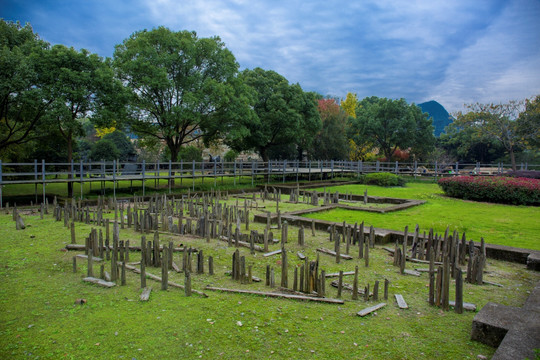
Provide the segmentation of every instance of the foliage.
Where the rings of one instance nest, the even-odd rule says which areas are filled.
[[[327,160],[343,160],[347,159],[348,151],[347,135],[348,118],[347,114],[341,109],[334,99],[319,99],[317,108],[322,122],[322,128],[315,137],[312,146],[311,154],[314,159]]]
[[[49,68],[43,61],[43,55],[49,51],[49,44],[39,39],[29,24],[22,26],[18,23],[11,22],[0,19],[0,152],[11,146],[23,144],[42,136],[42,133],[35,130],[41,123],[43,116],[50,106],[52,100],[49,88],[51,83],[45,75]]]
[[[341,107],[345,112],[348,116],[355,118],[356,118],[356,108],[358,103],[357,94],[355,93],[348,92],[345,99],[340,103]]]
[[[540,95],[538,95],[533,99],[525,101],[525,110],[519,114],[517,121],[517,133],[522,139],[525,145],[531,148],[540,149]]]
[[[95,161],[99,161],[103,160],[107,161],[111,161],[119,159],[120,153],[113,141],[109,139],[102,139],[93,144],[90,154],[90,158]]]
[[[115,126],[114,125],[110,127],[106,127],[100,128],[102,127],[97,127],[95,128],[96,134],[97,137],[102,138],[105,136],[114,132],[117,130]]]
[[[516,171],[512,171],[505,173],[505,176],[521,178],[523,178],[540,179],[540,171],[528,170],[518,170]]]
[[[166,143],[172,161],[177,161],[179,152],[182,146],[201,138],[208,144],[226,132],[230,137],[243,135],[241,121],[251,120],[250,97],[238,76],[238,65],[233,55],[218,37],[206,38],[198,38],[195,32],[182,31],[174,32],[164,27],[160,27],[149,31],[145,30],[134,33],[121,44],[116,46],[114,54],[114,64],[119,76],[129,91],[126,121],[134,132],[141,137],[154,137]]]
[[[112,132],[103,136],[101,140],[109,140],[113,142],[116,147],[118,151],[118,155],[117,159],[123,161],[129,161],[134,160],[135,154],[136,156],[136,151],[134,145],[124,133],[118,130]]]
[[[466,113],[459,112],[455,122],[457,126],[464,127],[471,127],[476,134],[498,141],[505,149],[509,153],[513,170],[516,170],[515,152],[521,144],[522,140],[517,130],[517,124],[515,120],[518,116],[523,103],[515,101],[509,101],[508,103],[502,104],[482,104],[478,103],[465,105],[469,111]]]
[[[361,176],[360,180],[363,184],[376,185],[385,187],[396,186],[403,186],[406,182],[404,178],[392,173],[370,173]]]
[[[448,196],[472,200],[525,205],[540,205],[540,180],[535,179],[504,177],[484,177],[458,176],[456,177],[442,178],[437,182]]]
[[[266,71],[260,68],[252,70],[247,69],[242,72],[242,79],[252,90],[256,98],[254,109],[256,115],[255,119],[245,124],[248,133],[241,138],[229,139],[229,146],[238,151],[255,149],[264,161],[269,161],[269,148],[274,147],[279,147],[289,144],[295,144],[299,150],[303,150],[302,146],[309,144],[309,138],[314,136],[321,126],[320,118],[315,105],[314,95],[304,92],[299,84],[290,84],[284,77],[273,71]]]
[[[437,142],[439,146],[447,152],[450,157],[464,163],[475,163],[479,161],[483,163],[489,163],[497,160],[504,155],[505,151],[504,147],[499,142],[492,138],[478,133],[473,127],[469,126],[460,127],[455,122],[446,127],[445,133],[441,134]]]
[[[425,156],[432,149],[434,144],[433,127],[426,114],[421,111],[415,104],[408,105],[404,99],[394,100],[384,98],[370,97],[359,102],[356,108],[357,119],[353,119],[351,129],[352,139],[358,144],[368,139],[373,139],[374,143],[384,155],[386,159],[390,160],[397,148],[406,149],[411,147],[411,152],[419,157]]]
[[[179,160],[181,160],[185,162],[190,162],[194,161],[196,162],[200,162],[203,160],[202,157],[202,151],[201,149],[194,146],[188,146],[181,148],[179,154],[178,153]]]
[[[239,154],[239,153],[231,149],[226,152],[224,156],[224,161],[227,162],[234,162],[238,156]]]

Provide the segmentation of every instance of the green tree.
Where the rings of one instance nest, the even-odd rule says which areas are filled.
[[[363,143],[365,138],[372,140],[374,145],[378,147],[380,152],[383,153],[386,159],[390,160],[395,151],[399,148],[404,150],[410,148],[415,151],[420,155],[428,152],[434,146],[433,126],[425,113],[422,113],[416,105],[408,105],[404,99],[396,100],[374,97],[364,99],[358,103],[356,110],[356,119],[353,119],[351,129],[352,127],[353,140],[357,143]],[[420,142],[426,143],[420,146]]]
[[[43,75],[47,78],[47,82],[51,84],[49,89],[52,102],[50,107],[47,111],[45,118],[50,129],[56,129],[65,140],[67,145],[67,161],[71,162],[73,158],[73,153],[76,137],[84,135],[83,120],[98,111],[96,100],[100,95],[102,87],[108,82],[112,82],[112,73],[108,67],[98,55],[90,53],[84,49],[80,51],[60,45],[56,45],[40,59],[50,71]],[[68,196],[72,197],[72,183],[68,182]]]
[[[466,104],[466,108],[470,111],[466,113],[459,112],[455,121],[456,125],[464,128],[469,127],[476,133],[481,136],[496,140],[501,143],[509,155],[513,171],[516,170],[515,152],[523,144],[523,140],[519,133],[516,120],[520,112],[523,102],[511,101],[507,103],[495,104],[483,104],[479,103],[471,104]]]
[[[172,161],[177,161],[179,152],[183,145],[201,138],[208,143],[227,133],[231,137],[239,136],[243,128],[237,124],[250,119],[251,114],[249,93],[238,78],[238,65],[233,55],[218,37],[206,38],[198,38],[195,32],[182,31],[174,32],[164,27],[160,27],[149,31],[140,31],[133,34],[115,49],[113,62],[119,77],[129,91],[126,110],[122,115],[131,129],[141,137],[151,137],[166,143]]]
[[[525,110],[519,114],[517,121],[517,132],[527,146],[534,149],[538,150],[540,146],[540,94],[533,99],[525,101]]]
[[[319,99],[317,108],[321,118],[322,124],[322,128],[316,136],[313,142],[312,149],[312,155],[315,159],[334,160],[343,160],[347,158],[349,148],[347,136],[348,116],[342,108],[336,103],[335,99]]]
[[[52,102],[48,88],[50,84],[44,76],[48,70],[43,67],[42,59],[44,54],[48,52],[48,43],[41,40],[33,31],[29,24],[22,26],[18,23],[9,22],[0,18],[0,153],[9,147],[26,143],[42,136],[41,132],[35,130],[40,124],[44,115]]]
[[[256,99],[254,109],[256,116],[254,120],[244,124],[247,131],[246,135],[228,142],[234,150],[249,150],[253,149],[259,153],[264,162],[269,160],[269,152],[272,147],[278,147],[290,144],[296,144],[297,149],[310,143],[309,137],[314,135],[320,128],[320,118],[316,109],[313,95],[303,91],[299,84],[290,84],[284,77],[273,71],[266,71],[260,68],[256,68],[252,70],[244,70],[242,74],[243,81],[254,90]]]
[[[451,158],[466,163],[473,163],[477,161],[487,163],[495,161],[504,155],[505,151],[504,147],[497,141],[489,137],[480,134],[473,128],[469,126],[464,128],[460,127],[453,122],[445,128],[445,131],[440,136],[438,140],[438,146],[446,151]]]
[[[90,158],[95,161],[105,160],[106,161],[111,161],[115,160],[119,158],[120,153],[116,146],[112,140],[102,139],[93,144],[90,154]]]
[[[136,151],[134,145],[124,133],[118,130],[116,130],[111,133],[107,134],[102,137],[102,140],[108,140],[112,141],[118,150],[118,160],[126,161],[132,159],[136,155]]]

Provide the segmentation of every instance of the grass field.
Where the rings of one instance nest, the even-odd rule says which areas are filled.
[[[306,215],[306,217],[325,220],[336,219],[344,220],[348,223],[352,223],[364,221],[368,225],[380,228],[403,230],[408,224],[410,232],[418,223],[421,231],[428,231],[432,227],[436,232],[443,233],[449,225],[451,233],[455,228],[460,234],[465,232],[468,238],[479,242],[481,237],[488,243],[531,249],[540,250],[540,207],[526,206],[517,206],[467,201],[446,197],[437,185],[432,183],[409,183],[404,187],[387,188],[365,185],[346,185],[327,188],[327,191],[344,193],[363,194],[366,188],[369,195],[409,199],[426,200],[425,204],[400,211],[382,214],[361,212],[351,210],[339,209]]]
[[[5,359],[217,359],[312,359],[476,359],[479,354],[491,356],[495,349],[470,340],[471,323],[475,313],[454,314],[428,305],[427,273],[419,277],[401,276],[385,251],[379,248],[371,250],[370,265],[367,269],[362,258],[336,264],[333,257],[320,255],[320,267],[327,272],[350,271],[359,266],[361,288],[378,281],[390,280],[390,297],[386,307],[365,318],[355,316],[358,311],[376,302],[360,300],[352,301],[350,292],[344,291],[345,305],[318,304],[253,296],[207,292],[209,298],[187,297],[178,289],[160,290],[160,284],[148,279],[146,283],[154,289],[148,302],[140,302],[140,276],[128,272],[127,285],[106,289],[84,283],[80,280],[86,275],[86,262],[79,262],[77,274],[72,272],[72,258],[76,253],[62,250],[69,241],[69,230],[49,215],[42,221],[36,213],[22,213],[28,228],[17,232],[10,215],[2,213],[0,219],[0,275],[3,285],[0,289],[0,358]],[[474,303],[480,308],[490,301],[513,306],[522,306],[529,291],[540,279],[540,274],[528,270],[522,265],[488,259],[486,279],[503,284],[503,288],[465,284],[465,301]],[[227,243],[213,240],[209,243],[199,238],[161,235],[160,242],[193,246],[214,257],[215,276],[192,274],[193,289],[203,290],[206,285],[270,291],[262,282],[243,286],[224,274],[231,269],[231,256],[235,249],[227,247]],[[306,233],[307,245],[303,248],[296,244],[297,228],[290,227],[287,248],[289,259],[289,281],[291,285],[293,268],[303,263],[295,255],[300,251],[315,260],[317,247],[332,248],[326,232]],[[382,195],[386,190],[390,196],[417,198],[421,196],[430,203],[432,198],[442,202],[454,200],[441,199],[435,187],[430,194],[420,185],[412,184],[404,189],[383,189],[368,187],[369,195]],[[267,263],[275,268],[277,284],[280,278],[280,256],[263,257],[261,253],[250,255],[249,249],[239,248],[253,268],[254,275],[264,279]],[[77,242],[82,245],[92,226],[76,223]],[[141,236],[129,228],[120,231],[120,238],[138,244]],[[403,294],[410,308],[400,311],[392,296],[397,293]],[[289,211],[306,205],[281,203],[280,211]],[[183,275],[170,271],[169,280],[183,284]],[[505,206],[508,218],[522,207]],[[328,279],[326,286],[329,297],[336,297]],[[146,268],[147,272],[160,276],[160,268]],[[346,190],[363,194],[364,185]],[[86,305],[74,305],[77,298],[87,299]],[[264,224],[251,224],[250,229],[263,230]],[[138,261],[141,255],[133,252],[129,260]],[[272,210],[273,202],[265,201],[265,210]],[[345,277],[345,282],[352,283],[352,277]],[[174,261],[180,263],[179,255],[175,255]],[[99,274],[99,268],[95,263],[94,271]],[[279,245],[273,245],[271,250],[279,249]]]

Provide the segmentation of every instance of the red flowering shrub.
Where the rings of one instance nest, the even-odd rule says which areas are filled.
[[[441,178],[438,183],[447,196],[471,200],[513,204],[520,205],[540,205],[540,179],[519,178],[505,177],[456,176],[456,177]]]

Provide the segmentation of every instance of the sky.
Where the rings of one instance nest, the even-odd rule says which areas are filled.
[[[292,83],[299,83],[305,91],[315,91],[325,96],[344,98],[348,92],[356,93],[359,99],[370,96],[403,98],[416,104],[435,99],[450,112],[464,110],[463,105],[476,102],[497,103],[530,98],[540,93],[540,0],[425,0],[306,1],[292,0],[130,0],[0,0],[0,19],[30,23],[39,36],[52,44],[61,44],[79,49],[84,48],[105,57],[112,57],[115,46],[137,31],[163,26],[175,31],[185,30],[196,31],[199,37],[219,36],[236,57],[241,69],[258,67],[278,72]]]

